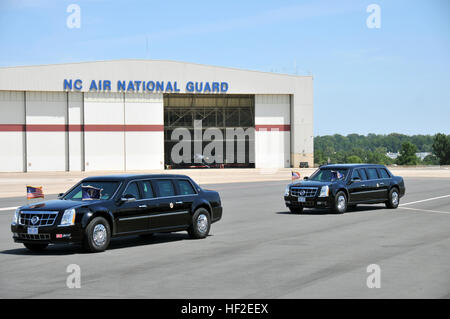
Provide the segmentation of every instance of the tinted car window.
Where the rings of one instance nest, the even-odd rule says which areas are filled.
[[[152,198],[154,198],[154,194],[151,182],[149,181],[144,181],[142,182],[143,198],[147,199]]]
[[[111,198],[114,194],[119,184],[119,182],[99,182],[92,181],[88,182],[83,182],[79,184],[72,190],[66,195],[62,199],[69,200],[82,200],[82,190],[81,186],[90,186],[101,189],[100,198],[100,199],[105,200],[107,200]]]
[[[359,170],[353,170],[351,178],[353,179],[356,178],[360,178],[361,180],[361,177],[358,171]]]
[[[386,170],[382,168],[380,169],[379,170],[379,171],[381,178],[390,178],[390,177]]]
[[[370,168],[368,169],[367,169],[369,177],[369,179],[377,179],[379,178],[377,173],[377,169],[375,168]]]
[[[129,184],[126,189],[123,193],[125,195],[131,195],[137,199],[141,199],[137,184],[136,182],[133,182]]]
[[[156,181],[156,185],[160,197],[175,196],[175,190],[172,182],[170,181],[172,180],[158,180]]]
[[[358,169],[358,171],[362,179],[363,180],[367,180],[368,178],[365,170],[363,169]]]
[[[195,192],[190,182],[186,180],[177,180],[180,192],[180,195],[186,195],[195,194]]]

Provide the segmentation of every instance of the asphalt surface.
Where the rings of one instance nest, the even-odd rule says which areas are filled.
[[[203,240],[190,240],[185,232],[170,234],[159,234],[153,239],[145,240],[135,237],[114,239],[106,252],[95,254],[84,253],[78,246],[51,246],[43,253],[31,253],[20,244],[13,243],[10,226],[13,210],[0,210],[0,298],[7,298],[409,298],[450,298],[450,196],[442,197],[450,194],[450,179],[407,178],[407,195],[401,199],[401,207],[395,210],[384,209],[384,205],[363,205],[343,215],[336,215],[326,211],[308,210],[302,215],[289,214],[283,203],[284,182],[268,182],[207,185],[207,189],[216,189],[221,193],[224,209],[223,219],[212,226],[210,237]],[[81,270],[81,288],[69,289],[65,284],[69,275],[66,271],[68,264],[78,264]],[[367,285],[369,264],[379,264],[381,272],[381,287],[369,289]],[[21,198],[0,199],[0,208],[22,205],[25,201]],[[440,198],[414,203],[436,197]]]

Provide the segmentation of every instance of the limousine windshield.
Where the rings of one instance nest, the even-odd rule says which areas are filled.
[[[120,183],[115,181],[91,181],[80,183],[61,199],[68,200],[82,200],[82,186],[90,186],[101,189],[101,193],[100,200],[109,200],[115,193]]]
[[[348,171],[348,169],[319,169],[313,175],[312,174],[308,180],[314,181],[325,182],[332,182],[340,179],[344,179],[347,175]]]

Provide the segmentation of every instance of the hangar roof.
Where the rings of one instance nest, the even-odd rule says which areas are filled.
[[[177,81],[182,93],[185,93],[186,82],[227,82],[230,88],[227,93],[242,94],[292,94],[305,90],[312,91],[312,76],[301,76],[254,71],[173,61],[159,60],[128,60],[119,60],[43,65],[32,66],[0,67],[0,90],[15,91],[65,91],[64,80],[75,80],[80,79],[83,84],[80,92],[89,92],[91,81],[102,81],[107,80],[111,82],[111,92],[117,92],[117,81],[173,81]]]

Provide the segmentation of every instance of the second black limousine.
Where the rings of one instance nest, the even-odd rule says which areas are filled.
[[[210,230],[211,224],[220,220],[222,216],[222,205],[218,192],[204,189],[187,176],[162,174],[160,175],[117,175],[90,177],[84,179],[56,199],[19,207],[16,211],[11,226],[14,242],[23,243],[30,251],[43,250],[51,243],[82,243],[86,249],[92,252],[104,251],[108,247],[111,237],[130,235],[152,236],[154,232],[171,232],[187,230],[190,236],[197,239],[206,237]]]
[[[401,198],[405,193],[405,186],[403,178],[398,176],[394,176],[384,165],[368,164],[331,164],[322,166],[309,177],[302,181],[290,184],[286,187],[284,198],[286,206],[294,213],[301,213],[304,208],[331,208],[337,213],[344,213],[348,207],[354,208],[359,204],[370,204],[385,203],[387,208],[397,208]]]

